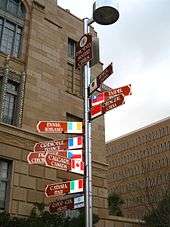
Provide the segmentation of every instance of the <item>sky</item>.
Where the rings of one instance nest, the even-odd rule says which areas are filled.
[[[132,86],[132,95],[125,97],[125,104],[110,111],[105,114],[105,130],[106,142],[119,137],[165,118],[170,117],[170,12],[170,4],[169,0],[119,0],[119,11],[120,15],[119,19],[115,24],[104,26],[93,23],[93,26],[97,32],[100,40],[100,60],[104,63],[103,70],[112,62],[114,72],[104,83],[112,88],[117,88],[129,84]],[[92,18],[93,0],[58,0],[58,4],[62,7],[69,10],[75,15],[81,18],[87,17]]]

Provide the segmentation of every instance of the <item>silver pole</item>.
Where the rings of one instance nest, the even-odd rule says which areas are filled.
[[[85,175],[86,182],[86,192],[85,190],[86,196],[85,195],[86,201],[86,213],[85,211],[86,217],[86,227],[92,227],[92,184],[91,157],[91,126],[89,120],[89,109],[90,111],[88,92],[88,87],[90,83],[90,70],[89,63],[87,63],[84,67],[84,109],[85,137],[85,156],[86,176]],[[88,18],[84,18],[84,34],[88,33],[89,32],[89,28],[88,24],[89,20]]]

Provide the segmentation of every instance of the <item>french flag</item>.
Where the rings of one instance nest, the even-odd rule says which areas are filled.
[[[67,150],[67,158],[72,159],[77,159],[81,161],[82,161],[82,150]]]
[[[68,150],[74,149],[78,149],[83,147],[83,136],[77,136],[79,137],[68,138]]]
[[[91,105],[92,107],[100,104],[104,102],[105,102],[105,93],[103,92],[101,93],[97,94],[99,95],[93,96],[91,98]]]

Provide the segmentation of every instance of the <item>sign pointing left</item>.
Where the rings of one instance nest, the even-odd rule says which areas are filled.
[[[82,126],[82,122],[74,122],[58,121],[39,121],[37,125],[37,131],[40,133],[62,133],[69,134],[67,133],[78,134],[82,134],[83,132]]]

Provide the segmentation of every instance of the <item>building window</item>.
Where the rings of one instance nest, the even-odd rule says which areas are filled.
[[[5,1],[0,1],[0,45],[0,51],[6,54],[8,54],[15,57],[19,57],[21,49],[21,40],[23,27],[25,14],[25,9],[23,3],[22,4],[20,0],[3,0]]]
[[[83,76],[81,72],[81,70],[76,70],[74,69],[74,65],[70,63],[68,63],[68,68],[67,73],[68,71],[67,80],[67,92],[71,93],[72,94],[82,98],[83,96]]]
[[[23,104],[24,99],[25,79],[25,73],[16,74],[15,72],[9,71],[7,72],[5,68],[4,68],[2,73],[0,76],[0,121],[9,124],[21,127],[22,120]]]
[[[7,196],[9,194],[7,193],[9,188],[9,184],[10,170],[10,163],[4,160],[0,159],[0,211],[6,210],[5,209],[7,205],[7,198],[8,200]]]
[[[5,123],[14,125],[16,121],[16,115],[17,101],[18,89],[19,85],[15,82],[9,80],[7,84],[7,90],[6,95],[4,101],[4,109],[3,122]]]
[[[77,96],[81,98],[83,97],[83,71],[78,69],[75,69],[74,65],[75,63],[75,54],[76,42],[73,40],[69,38],[68,39],[68,56],[67,73],[66,90],[67,92]]]
[[[84,120],[81,118],[76,116],[69,113],[66,113],[66,120],[72,122],[81,122]]]
[[[75,51],[76,45],[76,41],[72,40],[73,39],[68,38],[68,58],[74,59],[75,57]]]

